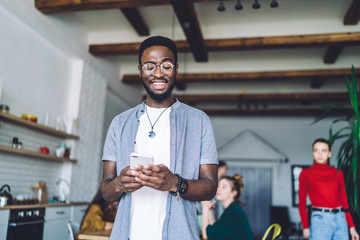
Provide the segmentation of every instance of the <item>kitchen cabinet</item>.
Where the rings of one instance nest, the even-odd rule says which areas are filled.
[[[65,139],[71,139],[78,140],[79,136],[74,135],[45,126],[41,124],[35,123],[10,114],[8,113],[0,112],[0,120],[8,123],[27,128],[41,133],[60,138]],[[76,163],[77,161],[76,159],[72,159],[60,157],[54,155],[44,154],[38,152],[22,149],[16,149],[8,146],[0,145],[0,152],[11,154],[26,156],[41,159],[52,161],[56,161],[71,162]]]
[[[70,220],[72,221],[80,224],[87,208],[88,206],[88,204],[84,205],[71,206],[71,216]]]
[[[3,209],[5,210],[0,210],[0,239],[6,239],[7,230],[9,218],[9,209]]]
[[[71,212],[71,207],[69,206],[66,206],[62,207],[47,207],[45,211],[45,222],[44,227],[43,240],[61,240],[68,239],[69,235],[69,230],[68,232],[67,224],[70,218]]]

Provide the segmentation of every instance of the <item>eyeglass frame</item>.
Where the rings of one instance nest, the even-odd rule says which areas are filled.
[[[156,64],[152,62],[146,62],[148,63],[144,63],[141,67],[142,71],[147,75],[150,76],[156,73],[157,70],[157,66],[160,66],[160,71],[165,75],[167,75],[173,73],[174,69],[176,66],[176,64],[174,64],[171,62],[163,62],[160,64]],[[153,73],[149,74],[147,74],[144,70],[146,64],[151,64],[155,65],[155,67],[153,71]],[[171,66],[171,70],[172,69],[170,73],[164,73],[163,70],[163,64],[166,64],[164,63],[172,65]]]

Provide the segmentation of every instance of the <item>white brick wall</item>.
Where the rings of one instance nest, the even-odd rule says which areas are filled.
[[[72,152],[72,157],[78,160],[77,164],[62,163],[29,157],[3,153],[0,153],[0,186],[6,183],[10,185],[13,196],[26,194],[30,194],[30,186],[36,186],[37,181],[42,180],[47,183],[49,199],[57,194],[58,188],[56,181],[60,178],[68,178],[63,176],[71,172],[71,182],[70,201],[91,201],[98,188],[101,169],[102,140],[106,90],[106,80],[89,66],[85,64],[81,91],[79,113],[79,127],[76,134],[80,136],[80,140],[66,140],[67,145],[73,143]],[[24,149],[30,150],[38,152],[41,146],[46,145],[50,150],[50,154],[55,154],[56,147],[65,140],[4,122],[0,122],[0,145],[11,146],[13,137],[16,136],[23,144]]]
[[[101,160],[103,141],[102,143],[103,126],[106,98],[106,81],[101,75],[89,66],[85,64],[84,68],[81,92],[80,96],[79,117],[79,124],[78,133],[80,136],[80,140],[76,142],[76,151],[75,158],[79,161],[77,165],[73,165],[71,192],[70,200],[74,201],[91,200],[97,191],[99,186],[99,179],[101,172]]]
[[[33,158],[24,156],[0,153],[0,184],[8,184],[10,185],[13,196],[21,194],[30,194],[30,186],[36,186],[37,181],[42,180],[46,182],[48,187],[48,195],[52,197],[57,192],[56,181],[61,177],[62,163]],[[12,144],[12,139],[15,135],[23,144],[23,148],[29,150],[38,152],[41,146],[45,145],[50,149],[50,153],[54,154],[55,149],[62,140],[58,138],[54,137],[21,127],[13,125],[9,123],[1,122],[0,133],[0,145],[11,146]]]

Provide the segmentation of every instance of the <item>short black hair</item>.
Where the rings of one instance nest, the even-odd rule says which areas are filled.
[[[313,148],[315,144],[319,142],[324,143],[328,145],[329,151],[331,151],[331,146],[329,142],[329,141],[324,138],[318,138],[313,142],[312,147]]]
[[[219,166],[218,164],[219,167],[226,166],[227,166],[226,162],[222,160],[219,160]]]
[[[177,49],[176,45],[173,40],[172,40],[169,38],[161,36],[153,36],[144,40],[141,44],[139,50],[139,63],[141,66],[141,58],[145,49],[146,49],[153,46],[162,46],[166,47],[173,52],[175,59],[175,63],[173,64],[177,64]]]

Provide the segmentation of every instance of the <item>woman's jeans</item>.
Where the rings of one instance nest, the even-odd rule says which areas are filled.
[[[312,211],[311,217],[310,236],[310,240],[348,240],[349,238],[348,228],[344,212],[340,212],[334,213],[318,211]]]

